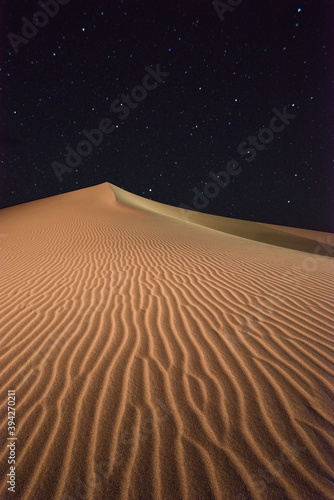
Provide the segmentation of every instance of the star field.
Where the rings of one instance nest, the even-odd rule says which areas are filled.
[[[333,7],[329,0],[249,1],[231,2],[229,9],[223,12],[222,4],[202,1],[168,3],[160,1],[130,2],[59,0],[51,0],[47,24],[43,27],[43,14],[36,17],[36,33],[18,44],[10,33],[22,37],[23,17],[31,22],[36,12],[45,12],[38,2],[13,0],[1,3],[2,30],[1,89],[2,121],[0,129],[1,151],[1,208],[86,187],[107,181],[141,196],[164,203],[198,210],[193,201],[197,193],[204,196],[213,180],[211,173],[223,172],[230,161],[238,162],[240,173],[230,175],[230,182],[200,208],[203,212],[230,217],[334,232],[333,210],[334,162],[332,142],[331,98],[333,86],[330,76],[333,57],[330,38]],[[96,130],[103,119],[108,119],[110,132],[104,132],[102,140],[75,166],[66,164],[68,151],[87,139],[83,132]],[[284,107],[294,118],[280,131],[270,132],[270,123],[275,116],[274,109],[283,114]],[[160,79],[149,74],[146,81],[150,89],[140,94],[148,67],[156,72],[157,65],[164,74]],[[67,168],[58,176],[55,163]],[[267,143],[257,141],[261,136]]]

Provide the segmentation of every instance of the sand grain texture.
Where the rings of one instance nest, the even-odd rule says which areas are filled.
[[[203,499],[334,499],[333,478],[333,270],[333,235],[197,214],[145,200],[106,183],[93,187],[1,210],[1,325],[0,348],[1,376],[1,407],[0,498],[17,498],[26,500],[67,499]],[[16,390],[17,405],[16,494],[7,492],[7,389]]]

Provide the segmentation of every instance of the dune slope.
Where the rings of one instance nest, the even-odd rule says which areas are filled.
[[[197,214],[145,200],[107,183],[0,211],[1,296],[0,375],[1,399],[0,498],[14,498],[8,490],[7,390],[16,390],[16,498],[28,500],[64,499],[190,499],[333,499],[333,400],[333,235]]]

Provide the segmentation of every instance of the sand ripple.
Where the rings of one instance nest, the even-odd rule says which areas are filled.
[[[14,498],[7,490],[7,389],[15,389],[17,400],[17,473],[16,498],[27,500],[64,499],[155,499],[159,500],[196,499],[334,499],[333,476],[334,397],[333,392],[333,259],[309,253],[318,236],[285,233],[284,248],[268,243],[272,230],[276,241],[279,228],[263,227],[267,244],[249,229],[247,237],[241,237],[238,221],[225,232],[186,221],[175,209],[162,213],[153,202],[138,206],[138,199],[132,195],[123,196],[106,184],[0,211],[1,231],[9,236],[1,240],[2,277],[0,302],[2,314],[0,345],[1,381],[1,407],[0,498]],[[305,252],[294,248],[301,246],[305,238]],[[333,247],[327,236],[327,250]]]

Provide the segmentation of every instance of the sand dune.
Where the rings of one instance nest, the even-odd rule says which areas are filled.
[[[334,235],[236,220],[195,213],[145,200],[106,183],[93,187],[2,210],[0,214],[1,248],[1,407],[0,498],[39,499],[162,499],[235,499],[334,499],[333,478],[333,350],[333,309]],[[16,494],[8,491],[7,389],[16,390]]]

